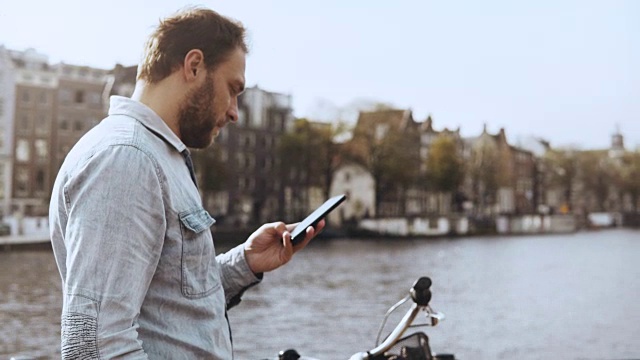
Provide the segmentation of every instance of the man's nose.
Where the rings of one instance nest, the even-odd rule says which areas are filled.
[[[228,120],[235,123],[239,120],[239,116],[238,103],[237,98],[235,98],[232,103],[227,114]]]

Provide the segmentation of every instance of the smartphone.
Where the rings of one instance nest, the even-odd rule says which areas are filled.
[[[346,194],[342,194],[331,198],[326,201],[296,226],[291,235],[291,240],[293,245],[296,245],[302,241],[305,237],[306,233],[306,229],[310,226],[315,226],[321,220],[330,212],[343,202],[346,198]]]

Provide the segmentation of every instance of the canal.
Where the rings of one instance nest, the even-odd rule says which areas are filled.
[[[539,359],[543,358],[582,359],[619,359],[640,358],[640,231],[616,229],[611,230],[558,235],[512,237],[507,236],[446,239],[380,239],[372,240],[350,239],[316,240],[285,267],[265,276],[263,283],[247,292],[241,304],[229,312],[237,359],[261,359],[273,357],[282,349],[295,348],[303,355],[320,359],[347,359],[354,353],[373,347],[379,325],[387,309],[406,294],[409,288],[419,276],[432,277],[432,306],[447,316],[436,328],[426,328],[434,352],[451,352],[461,359]],[[28,355],[37,358],[59,358],[60,279],[50,250],[0,252],[0,360],[17,355]]]

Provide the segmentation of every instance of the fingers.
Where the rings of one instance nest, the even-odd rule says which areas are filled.
[[[283,246],[282,253],[282,264],[284,264],[288,262],[292,257],[294,252],[294,248],[292,243],[291,240],[291,233],[288,231],[284,231],[282,237],[282,242]]]
[[[325,221],[324,219],[317,223],[315,227],[315,228],[310,226],[306,230],[306,234],[304,240],[292,248],[295,250],[293,251],[296,252],[302,249],[307,246],[307,245],[315,236],[321,232],[325,225]]]
[[[277,234],[279,237],[283,235],[285,231],[287,231],[288,230],[286,224],[283,222],[273,222],[275,223],[267,224],[267,225],[271,227]]]

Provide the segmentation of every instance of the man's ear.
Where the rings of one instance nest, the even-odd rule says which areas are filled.
[[[205,68],[204,60],[204,56],[201,50],[197,49],[189,50],[184,59],[183,68],[183,75],[188,82],[194,81],[197,77]]]

